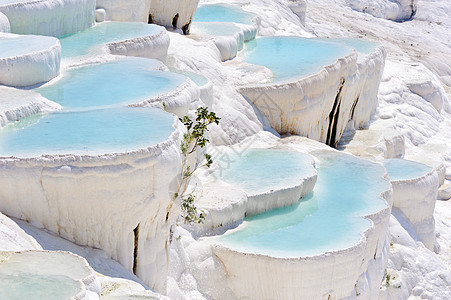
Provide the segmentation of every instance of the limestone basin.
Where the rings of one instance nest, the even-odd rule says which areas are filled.
[[[245,38],[244,32],[241,28],[236,25],[232,23],[210,22],[206,22],[204,23],[193,23],[191,27],[191,32],[192,36],[199,36],[201,40],[213,40],[213,41],[220,53],[221,61],[226,61],[234,58],[237,56],[238,52],[242,50],[244,46]]]
[[[189,227],[197,236],[217,234],[240,224],[246,216],[250,216],[273,209],[292,205],[310,193],[315,186],[317,174],[314,165],[313,159],[310,155],[280,148],[260,149],[255,148],[241,151],[227,149],[215,165],[213,173],[208,176],[210,180],[201,180],[202,185],[197,190],[197,207],[207,213],[203,224]]]
[[[32,116],[6,126],[0,134],[0,157],[14,156],[19,157],[38,157],[44,155],[63,155],[67,154],[84,155],[100,155],[110,153],[128,152],[161,143],[167,140],[174,130],[174,116],[159,109],[153,108],[138,108],[118,107],[107,109],[72,111],[64,111],[41,115]]]
[[[210,4],[199,6],[195,14],[191,28],[191,33],[195,35],[205,35],[213,39],[214,42],[221,54],[222,61],[232,59],[236,57],[238,52],[242,50],[245,42],[255,39],[259,29],[261,21],[260,16],[244,10],[239,5],[221,4]]]
[[[337,60],[353,53],[353,48],[343,43],[329,42],[324,39],[318,39],[294,37],[260,37],[246,44],[246,49],[243,54],[246,62],[257,65],[263,65],[272,71],[274,75],[271,81],[277,83],[288,82],[317,73],[326,66],[333,64]]]
[[[292,37],[276,36],[278,37],[261,37],[247,43],[242,55],[245,62],[255,65],[261,65],[272,71],[273,77],[268,79],[266,83],[251,84],[239,88],[240,93],[255,105],[268,119],[272,127],[281,134],[293,134],[305,136],[333,147],[337,145],[348,123],[352,121],[355,128],[359,128],[369,121],[377,106],[377,93],[384,66],[386,53],[383,47],[377,47],[369,54],[359,55],[355,49],[362,51],[368,51],[373,48],[362,46],[365,42],[346,39],[345,41]]]
[[[61,37],[60,40],[62,48],[62,59],[68,59],[81,56],[94,55],[101,55],[106,47],[112,54],[152,58],[164,61],[167,55],[167,50],[169,46],[169,37],[165,28],[161,26],[136,22],[103,22],[96,25],[83,31]]]
[[[388,242],[385,237],[391,210],[391,188],[384,168],[380,165],[345,154],[328,151],[319,151],[312,154],[320,161],[317,165],[318,179],[313,193],[292,206],[273,210],[246,219],[241,225],[221,236],[202,239],[212,244],[215,253],[225,266],[229,286],[238,298],[248,297],[254,299],[267,298],[300,299],[341,298],[351,295],[359,279],[367,270],[369,262],[380,258]]]
[[[0,211],[9,216],[31,222],[35,226],[49,230],[75,243],[101,249],[110,257],[132,271],[150,287],[162,291],[165,286],[164,274],[167,270],[166,244],[171,222],[177,214],[168,193],[170,183],[179,172],[181,160],[179,150],[182,127],[176,116],[155,108],[127,107],[113,107],[101,109],[65,110],[49,114],[32,116],[7,125],[0,132]]]
[[[85,259],[68,252],[36,251],[26,251],[24,252],[4,252],[0,253],[0,293],[3,299],[13,300],[28,299],[98,299],[100,292],[100,284],[93,270],[88,264]]]
[[[48,81],[58,76],[60,71],[61,49],[60,43],[56,38],[50,37],[31,35],[20,35],[5,33],[0,33],[0,71],[0,84],[19,87],[28,86]]]
[[[388,172],[393,188],[393,207],[400,210],[412,224],[419,238],[427,248],[434,251],[435,237],[435,221],[433,216],[439,185],[439,178],[437,170],[427,165],[412,161],[403,159],[391,159],[383,161]]]
[[[277,208],[291,205],[299,201],[299,199],[311,193],[315,185],[317,173],[314,167],[314,161],[310,155],[292,151],[277,149],[249,149],[240,155],[232,154],[229,158],[227,165],[222,165],[213,175],[218,177],[225,182],[241,189],[247,194],[248,198],[246,205],[246,215],[249,216],[253,215]]]
[[[118,105],[154,106],[163,108],[180,116],[187,113],[190,102],[199,97],[199,88],[188,78],[179,74],[163,71],[164,67],[161,62],[152,59],[128,57],[123,59],[100,64],[92,64],[71,68],[64,71],[61,77],[36,89],[44,97],[60,104],[67,109],[74,108],[102,107]]]

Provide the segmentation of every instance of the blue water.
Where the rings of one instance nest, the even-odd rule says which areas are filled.
[[[240,156],[235,154],[228,157],[231,159],[226,164],[224,161],[218,162],[221,167],[216,173],[224,181],[235,185],[241,188],[249,194],[255,194],[268,192],[271,190],[283,187],[291,187],[295,185],[299,185],[301,179],[314,173],[313,162],[311,156],[297,152],[269,149],[254,149],[246,152]]]
[[[419,163],[412,161],[401,159],[389,159],[384,161],[385,168],[386,168],[391,180],[395,181],[398,180],[407,180],[417,178],[423,176],[432,171],[432,167]]]
[[[245,11],[241,7],[233,5],[223,4],[213,4],[211,5],[202,5],[198,7],[193,18],[193,22],[229,22],[245,24],[252,24],[252,20],[258,15]]]
[[[363,39],[355,38],[326,38],[324,39],[320,39],[323,41],[337,43],[342,45],[346,45],[355,49],[357,53],[363,54],[366,55],[371,53],[375,51],[381,44],[374,42],[368,41]]]
[[[65,276],[48,275],[46,276],[23,273],[19,273],[14,275],[8,274],[5,275],[0,273],[0,294],[4,300],[19,300],[30,299],[37,300],[60,299],[68,299],[76,295],[81,290],[80,283],[70,278]]]
[[[104,22],[80,32],[73,34],[61,37],[60,40],[62,48],[62,57],[67,58],[85,55],[95,50],[96,46],[103,45],[108,43],[122,41],[135,38],[156,35],[162,31],[162,27],[156,25],[137,22]]]
[[[386,169],[379,165],[348,155],[322,151],[314,155],[321,161],[318,167],[318,180],[313,193],[295,205],[271,211],[245,219],[243,224],[222,236],[213,238],[214,242],[242,252],[255,253],[277,257],[297,257],[317,255],[329,251],[347,248],[352,246],[360,240],[364,231],[371,226],[371,222],[363,217],[386,207],[387,203],[379,197],[381,192],[389,189],[389,181],[382,179]]]
[[[161,64],[158,61],[144,58],[124,58],[126,59],[101,64],[87,65],[82,67],[66,70],[63,77],[56,81],[38,88],[36,91],[46,98],[56,102],[67,108],[73,108],[103,106],[118,104],[137,103],[144,100],[147,100],[160,94],[170,92],[186,81],[186,77],[181,75],[168,72],[158,71],[154,69]]]
[[[28,35],[23,35],[19,36],[0,36],[0,59],[9,57],[20,56],[42,51],[48,49],[56,44],[55,38],[42,36]]]
[[[282,82],[291,79],[304,77],[318,72],[325,66],[332,64],[338,59],[350,54],[353,52],[353,48],[346,45],[324,41],[324,40],[295,37],[261,37],[247,43],[244,53],[246,62],[257,65],[262,65],[270,69],[274,75],[273,82]]]
[[[199,23],[193,22],[190,31],[193,34],[203,34],[217,36],[233,36],[236,34],[241,32],[240,28],[232,23],[209,22],[197,22]]]
[[[120,107],[114,108],[74,112],[59,112],[50,114],[33,116],[7,126],[0,131],[0,156],[33,157],[48,154],[99,154],[130,151],[151,146],[166,140],[174,130],[173,125],[174,116],[159,109],[149,108],[139,108]]]
[[[171,72],[183,75],[191,79],[197,86],[201,87],[206,85],[209,81],[207,78],[202,75],[198,74],[199,73],[180,71],[175,69],[171,69]]]

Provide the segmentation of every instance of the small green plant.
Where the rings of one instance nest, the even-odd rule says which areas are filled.
[[[392,284],[396,277],[391,275],[387,269],[385,269],[384,274],[383,285],[387,288],[389,288]],[[401,288],[401,285],[399,284],[393,287],[397,288]]]
[[[388,273],[387,269],[385,269],[385,275],[384,273],[385,283],[386,287],[389,287],[390,285],[391,276],[389,272]]]
[[[203,166],[210,167],[213,162],[211,155],[207,154],[204,154],[204,164],[198,164],[195,162],[193,166],[189,165],[189,156],[194,153],[200,148],[203,148],[210,142],[206,135],[208,131],[208,126],[213,123],[218,124],[220,119],[214,112],[209,112],[208,107],[201,107],[197,109],[195,118],[193,119],[188,116],[179,119],[186,128],[186,132],[183,137],[180,147],[182,154],[181,178],[178,189],[174,196],[176,199],[180,194],[182,214],[186,224],[193,223],[203,223],[205,219],[205,212],[199,212],[195,204],[196,197],[193,192],[185,194],[191,177],[196,170]]]

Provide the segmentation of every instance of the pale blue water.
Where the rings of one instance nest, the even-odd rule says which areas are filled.
[[[390,178],[392,181],[403,180],[407,180],[417,178],[423,176],[432,171],[432,167],[416,162],[408,160],[402,159],[389,159],[384,161],[385,168],[386,168]]]
[[[241,7],[232,5],[224,4],[213,4],[211,5],[202,5],[198,7],[193,18],[193,22],[231,22],[245,24],[252,24],[252,21],[257,15],[253,13],[245,11]]]
[[[317,255],[325,252],[347,248],[356,244],[361,238],[364,231],[371,226],[371,222],[362,217],[387,207],[385,201],[379,197],[380,193],[389,189],[389,181],[382,179],[386,169],[379,165],[348,155],[322,151],[314,154],[320,161],[318,168],[318,180],[313,193],[295,205],[289,207],[278,209],[245,219],[243,224],[222,236],[213,238],[214,242],[242,252],[255,253],[277,257],[297,257]]]
[[[202,75],[193,72],[189,72],[181,71],[175,69],[171,69],[171,72],[183,75],[191,79],[197,86],[201,87],[207,84],[209,81],[207,78]]]
[[[139,108],[120,107],[114,108],[74,112],[60,112],[39,116],[30,117],[9,125],[0,132],[0,156],[34,157],[46,154],[99,154],[131,151],[151,146],[166,140],[174,130],[173,126],[174,116],[159,109],[151,108]]]
[[[332,64],[338,59],[350,54],[353,52],[353,48],[349,46],[317,39],[310,38],[290,37],[261,37],[247,43],[244,53],[246,62],[257,65],[262,65],[270,69],[274,75],[273,82],[282,82],[291,79],[304,77],[318,72],[325,66]]]
[[[88,65],[81,67],[67,70],[62,78],[56,81],[41,87],[36,90],[43,96],[64,106],[67,108],[105,106],[116,104],[136,103],[171,91],[175,89],[187,79],[182,75],[154,70],[161,63],[156,60],[142,58],[125,58],[127,59],[100,64]]]
[[[42,276],[23,273],[20,273],[16,275],[6,274],[0,274],[0,295],[2,300],[20,300],[29,299],[38,300],[61,299],[68,299],[77,294],[80,290],[80,283],[66,276]]]
[[[242,30],[237,26],[232,23],[209,22],[193,22],[190,31],[193,34],[204,34],[216,36],[233,36]]]
[[[336,44],[346,45],[353,48],[358,52],[364,54],[369,54],[373,52],[374,52],[377,47],[381,46],[381,44],[374,42],[368,41],[363,39],[355,38],[320,38],[322,39],[317,39],[319,40],[327,42],[338,43]]]
[[[0,36],[0,59],[16,56],[20,56],[46,50],[55,45],[56,40],[51,37],[40,36],[30,35],[25,35],[21,36]]]
[[[162,29],[162,27],[156,25],[137,22],[103,22],[96,25],[83,31],[73,34],[61,37],[60,40],[62,48],[62,57],[67,58],[85,55],[95,50],[96,46],[104,45],[108,43],[122,41],[135,38],[151,36],[159,33]]]
[[[226,182],[233,184],[241,188],[249,194],[255,194],[267,192],[271,190],[283,187],[291,187],[299,184],[301,179],[314,173],[311,156],[297,152],[272,149],[256,149],[250,150],[239,156],[235,154],[230,155],[228,161],[220,161],[219,164],[222,168],[214,173]]]

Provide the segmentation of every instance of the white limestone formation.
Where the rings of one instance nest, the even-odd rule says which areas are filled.
[[[60,72],[61,48],[59,40],[52,37],[48,37],[27,35],[27,36],[5,33],[0,33],[0,49],[4,49],[0,54],[0,84],[12,86],[28,86],[48,81],[58,76]],[[23,43],[30,44],[30,47],[24,48]]]
[[[159,32],[157,34],[144,37],[139,37],[123,41],[108,43],[107,46],[111,54],[116,55],[121,55],[157,59],[165,63],[168,49],[169,48],[170,40],[169,36],[165,28],[161,27]]]
[[[27,234],[15,223],[10,219],[4,215],[0,213],[0,251],[10,251],[33,250],[42,250],[42,247],[38,244],[34,238]]]
[[[48,35],[58,37],[80,31],[90,27],[94,25],[95,17],[95,0],[10,0],[5,3],[0,3],[0,12],[4,14],[8,17],[11,27],[11,32],[18,34],[27,34]]]
[[[125,153],[113,153],[95,156],[79,155],[61,155],[30,158],[0,158],[0,211],[10,216],[33,222],[33,225],[52,231],[62,237],[78,244],[103,249],[111,257],[133,272],[151,288],[164,293],[166,288],[167,256],[169,230],[178,214],[178,207],[171,200],[168,192],[170,183],[179,172],[181,160],[179,150],[181,130],[179,121],[174,116],[174,131],[167,141],[147,148]]]
[[[146,11],[146,2],[149,2],[149,0],[131,0],[127,1],[113,0],[96,0],[96,6],[97,10],[102,10],[103,18],[106,21],[118,21],[125,22],[123,21],[136,22],[148,22],[148,14]]]
[[[198,5],[199,0],[167,0],[163,1],[157,0],[135,0],[131,1],[109,0],[97,0],[97,8],[105,10],[105,19],[112,21],[127,21],[153,23],[169,27],[180,28],[185,34],[189,33],[191,22]]]
[[[420,177],[406,180],[392,180],[391,182],[393,186],[393,207],[399,209],[410,222],[414,229],[426,248],[434,251],[435,243],[435,221],[433,216],[439,185],[439,176],[437,170],[434,169]]]
[[[386,53],[384,47],[378,47],[373,53],[366,56],[362,61],[358,61],[356,52],[338,60],[334,64],[324,67],[319,73],[287,83],[278,83],[244,86],[239,89],[240,93],[254,104],[268,119],[272,127],[280,134],[295,134],[305,136],[332,146],[336,146],[349,121],[353,120],[354,128],[359,128],[369,121],[371,116],[377,108],[377,92],[383,70]]]
[[[146,8],[148,7],[149,16],[152,20],[152,23],[154,23],[170,27],[178,28],[182,29],[183,33],[188,34],[190,30],[190,26],[192,21],[193,16],[198,6],[199,0],[167,0],[163,1],[157,0],[146,0]]]
[[[376,17],[397,21],[410,19],[416,13],[418,0],[346,0],[347,4],[353,9],[362,12],[370,14]]]
[[[200,98],[200,90],[198,86],[190,79],[186,77],[186,81],[180,85],[175,89],[167,93],[162,94],[150,99],[148,99],[139,103],[128,105],[134,107],[153,107],[162,109],[174,114],[181,118],[182,117],[188,114],[189,109],[192,102]]]
[[[135,299],[144,300],[148,299],[151,300],[169,300],[171,299],[162,295],[146,289],[140,284],[131,280],[124,279],[120,278],[115,278],[104,276],[100,276],[99,280],[101,284],[101,294],[103,300],[131,300]]]
[[[211,110],[212,110],[212,106],[214,98],[213,85],[214,84],[210,81],[209,81],[205,84],[200,86],[200,98],[205,105]]]
[[[239,51],[243,49],[245,42],[255,39],[258,32],[258,22],[259,18],[256,18],[253,25],[218,22],[197,22],[193,23],[191,33],[200,41],[205,41],[212,40],[214,44],[220,53],[221,61],[224,61],[232,59],[236,57]],[[215,32],[209,32],[209,28],[213,28]],[[221,33],[221,28],[224,28],[224,33]]]
[[[0,12],[0,32],[4,32],[9,33],[10,31],[10,24],[8,19],[4,14]]]
[[[286,3],[289,8],[298,16],[301,22],[301,24],[305,26],[305,24],[307,5],[306,0],[286,0]]]
[[[62,109],[61,105],[46,99],[36,92],[0,86],[0,129],[10,123],[16,122],[22,119],[36,114],[56,111]]]
[[[438,191],[438,198],[442,200],[450,200],[451,198],[451,183],[449,182],[447,182],[440,187]]]

